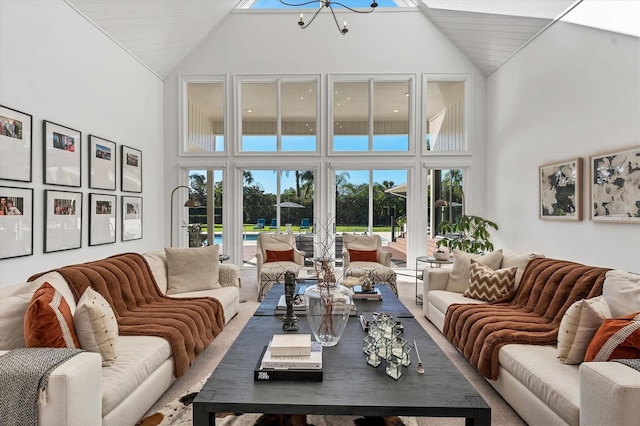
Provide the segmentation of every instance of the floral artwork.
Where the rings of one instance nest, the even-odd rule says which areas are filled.
[[[545,165],[539,167],[540,191],[540,218],[544,219],[577,221],[581,220],[581,203],[582,159],[579,158],[568,161]]]
[[[640,223],[640,146],[630,149],[591,156],[590,160],[591,174],[591,219],[595,221],[632,223]]]

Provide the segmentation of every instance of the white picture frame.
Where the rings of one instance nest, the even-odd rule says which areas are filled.
[[[92,246],[115,243],[117,228],[116,223],[117,201],[117,196],[108,194],[89,193],[89,213],[90,218],[89,237],[89,246]]]
[[[32,115],[0,105],[0,179],[13,181],[32,182]]]
[[[52,190],[45,190],[44,233],[44,252],[46,253],[76,249],[80,248],[82,244],[82,204],[83,194],[80,192],[76,192]]]
[[[89,188],[116,191],[116,143],[93,135],[89,135]]]
[[[43,123],[43,159],[43,178],[44,184],[72,187],[81,187],[81,132],[77,130],[45,120]]]

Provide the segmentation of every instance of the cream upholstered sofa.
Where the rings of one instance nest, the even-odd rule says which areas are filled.
[[[297,277],[300,270],[304,265],[304,260],[305,254],[296,248],[296,243],[294,234],[290,233],[260,233],[257,239],[257,250],[256,254],[258,291],[258,301],[261,301],[272,287],[274,283],[284,283],[284,276],[286,272],[293,272]]]
[[[618,362],[579,362],[575,364],[566,364],[559,361],[559,345],[507,344],[498,350],[499,370],[497,380],[487,380],[529,425],[558,425],[563,424],[580,425],[637,425],[640,418],[640,372]],[[448,307],[454,304],[479,304],[487,302],[464,296],[464,290],[451,283],[452,268],[425,268],[423,275],[423,310],[426,317],[442,332]],[[595,300],[604,298],[612,315],[618,317],[640,311],[640,276],[622,271],[608,271],[604,283],[601,297],[580,301],[591,306],[602,301]],[[533,253],[505,252],[500,256],[483,261],[492,265],[490,269],[517,267],[516,286],[522,277],[523,272],[530,260],[541,256]],[[589,311],[579,302],[575,302],[563,316],[559,333],[568,333],[570,310],[573,316],[582,309],[579,326],[575,339],[577,345],[582,331],[582,343],[586,345],[595,331],[582,326]],[[560,344],[567,353],[567,341],[560,336]],[[584,358],[584,349],[580,350],[572,349]]]
[[[103,367],[100,353],[84,352],[72,358],[52,371],[47,392],[47,404],[39,409],[39,425],[133,425],[141,418],[174,381],[174,362],[170,345],[164,338],[151,336],[117,336],[117,357],[111,366]],[[29,283],[23,283],[0,289],[0,355],[9,350],[25,346],[23,327],[24,316],[32,296],[42,283],[47,282],[62,294],[73,314],[77,308],[70,288],[64,278],[57,272],[50,272]],[[239,306],[240,273],[237,265],[219,264],[220,287],[212,289],[170,294],[173,298],[210,296],[219,300],[224,308],[225,318],[227,322],[237,314]],[[166,255],[164,249],[144,254],[150,266],[161,292],[166,294],[168,287]]]
[[[380,235],[361,235],[349,233],[343,233],[343,265],[345,273],[345,277],[360,277],[369,274],[376,283],[384,283],[388,284],[392,291],[397,295],[397,274],[391,267],[391,252],[385,252],[382,248],[382,241]]]

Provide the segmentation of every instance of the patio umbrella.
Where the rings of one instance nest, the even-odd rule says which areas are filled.
[[[299,204],[294,202],[288,201],[284,201],[286,202],[281,202],[279,205],[282,208],[304,208],[305,206]],[[274,204],[274,206],[278,206],[278,204]]]

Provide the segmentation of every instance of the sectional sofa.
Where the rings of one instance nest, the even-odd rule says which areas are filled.
[[[133,329],[133,335],[122,335],[127,328],[120,323],[120,336],[116,330],[114,355],[106,360],[104,353],[81,352],[52,371],[47,391],[47,404],[38,409],[38,425],[133,425],[139,420],[176,379],[176,373],[180,371],[177,364],[182,362],[187,368],[193,361],[192,357],[184,362],[174,356],[172,342],[153,334],[154,323],[164,322],[162,318],[149,320],[150,335],[145,335],[145,326],[139,334]],[[152,288],[154,279],[160,293],[187,303],[200,303],[202,297],[215,298],[218,302],[208,302],[223,309],[214,315],[219,319],[218,331],[238,313],[239,303],[240,271],[236,265],[219,264],[217,251],[212,248],[197,249],[172,249],[154,251],[143,255],[127,254],[45,273],[38,276],[31,281],[0,289],[0,354],[26,345],[23,322],[34,292],[46,281],[60,293],[68,305],[73,316],[77,312],[78,298],[74,290],[88,276],[93,288],[100,290],[103,276],[116,275],[115,279],[107,284],[113,296],[113,286],[141,280]],[[141,267],[116,266],[113,271],[101,272],[113,262],[122,260],[128,262],[134,258]],[[206,286],[196,277],[208,273]],[[138,290],[123,289],[126,299]],[[177,273],[187,280],[177,281],[177,287],[173,285]],[[114,296],[112,302],[116,311],[119,303]],[[148,292],[143,289],[142,297],[150,298]],[[210,274],[216,274],[212,282]]]
[[[608,318],[625,317],[631,334],[625,343],[633,357],[640,357],[640,275],[623,271],[592,267],[562,260],[546,259],[541,254],[504,252],[500,250],[481,257],[455,251],[453,268],[425,268],[423,278],[423,310],[425,315],[487,379],[490,383],[529,425],[637,425],[640,418],[640,371],[619,362],[606,361],[602,362],[583,362],[593,345],[594,335],[601,332],[604,323],[616,321]],[[488,269],[512,272],[513,287],[497,295],[494,301],[484,295],[475,293],[470,284]]]

